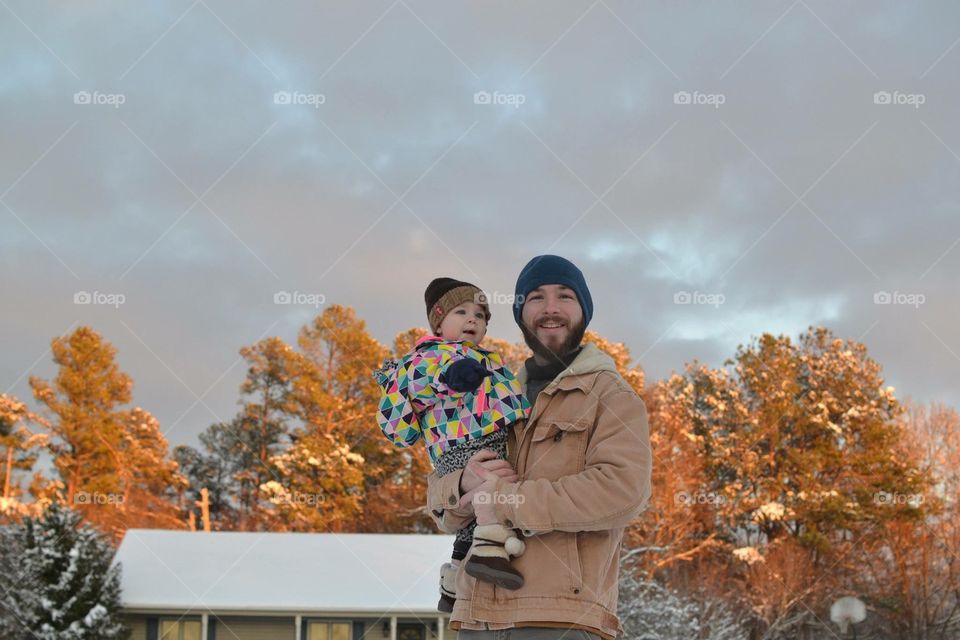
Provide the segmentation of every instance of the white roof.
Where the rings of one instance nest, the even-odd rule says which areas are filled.
[[[203,532],[133,529],[126,531],[114,561],[121,563],[122,603],[126,609],[184,609],[222,611],[307,613],[311,612],[430,613],[436,614],[440,566],[451,558],[453,535],[232,532]]]

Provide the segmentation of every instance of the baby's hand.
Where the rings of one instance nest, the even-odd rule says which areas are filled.
[[[440,381],[455,391],[464,393],[476,390],[487,376],[493,375],[483,364],[470,358],[465,358],[450,365],[440,376]]]

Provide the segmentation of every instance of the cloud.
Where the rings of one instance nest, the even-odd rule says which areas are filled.
[[[263,9],[224,1],[172,2],[134,9],[110,3],[67,7],[39,2],[9,2],[19,18],[0,22],[1,193],[0,240],[5,305],[0,328],[14,339],[0,364],[0,381],[28,399],[24,371],[51,375],[46,345],[73,322],[91,323],[120,348],[120,366],[135,376],[137,402],[175,427],[173,442],[189,442],[215,418],[233,415],[243,368],[235,365],[238,349],[268,332],[292,341],[313,310],[273,305],[276,290],[319,292],[329,301],[353,306],[381,342],[422,321],[422,288],[438,274],[468,279],[490,291],[512,292],[517,272],[533,254],[566,254],[584,268],[598,307],[592,328],[629,346],[654,379],[696,358],[718,366],[737,346],[764,331],[794,334],[811,324],[827,324],[843,337],[862,337],[896,388],[921,400],[940,399],[959,405],[955,282],[960,256],[958,91],[957,6],[905,9],[894,2],[848,13],[830,4],[768,4],[738,8],[639,4],[406,3],[294,4]],[[122,291],[130,302],[119,309],[77,308],[71,295],[80,290]],[[925,293],[920,309],[874,304],[873,295],[879,290]],[[490,335],[520,339],[508,307],[496,306]],[[724,295],[720,308],[673,304],[677,291]],[[925,96],[922,107],[873,102],[878,90]],[[73,103],[79,90],[125,96],[122,106]],[[691,94],[691,105],[674,102],[678,91]],[[290,92],[291,104],[276,101],[277,92]]]

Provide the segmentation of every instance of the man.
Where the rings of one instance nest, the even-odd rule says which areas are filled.
[[[548,254],[531,260],[519,275],[513,312],[533,355],[517,375],[533,408],[529,419],[511,432],[508,442],[508,461],[498,460],[487,450],[474,455],[464,470],[439,477],[429,476],[428,506],[440,529],[453,533],[476,516],[478,526],[499,524],[523,532],[526,550],[511,561],[524,578],[521,588],[512,591],[468,576],[462,568],[456,573],[456,599],[450,625],[458,629],[462,640],[501,640],[503,629],[512,629],[511,640],[550,640],[601,637],[610,640],[622,631],[616,612],[620,547],[624,527],[643,510],[650,496],[651,455],[646,409],[641,399],[617,372],[613,360],[592,344],[580,344],[593,314],[593,302],[581,271],[570,260]]]

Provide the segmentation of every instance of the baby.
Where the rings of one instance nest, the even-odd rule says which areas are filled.
[[[398,360],[389,360],[374,374],[383,391],[378,412],[378,423],[384,434],[398,447],[408,447],[423,439],[437,474],[441,476],[464,467],[472,455],[482,449],[490,449],[505,460],[508,429],[529,415],[530,405],[513,375],[504,365],[499,355],[478,347],[485,336],[490,314],[486,296],[474,285],[449,278],[437,278],[430,283],[425,292],[426,311],[432,334],[418,340],[413,350]],[[457,532],[451,561],[441,568],[439,611],[450,613],[455,599],[455,575],[460,562],[472,551],[464,569],[469,575],[508,589],[520,589],[524,577],[510,564],[510,557],[523,554],[524,545],[514,531],[499,524],[477,526],[472,523]]]

